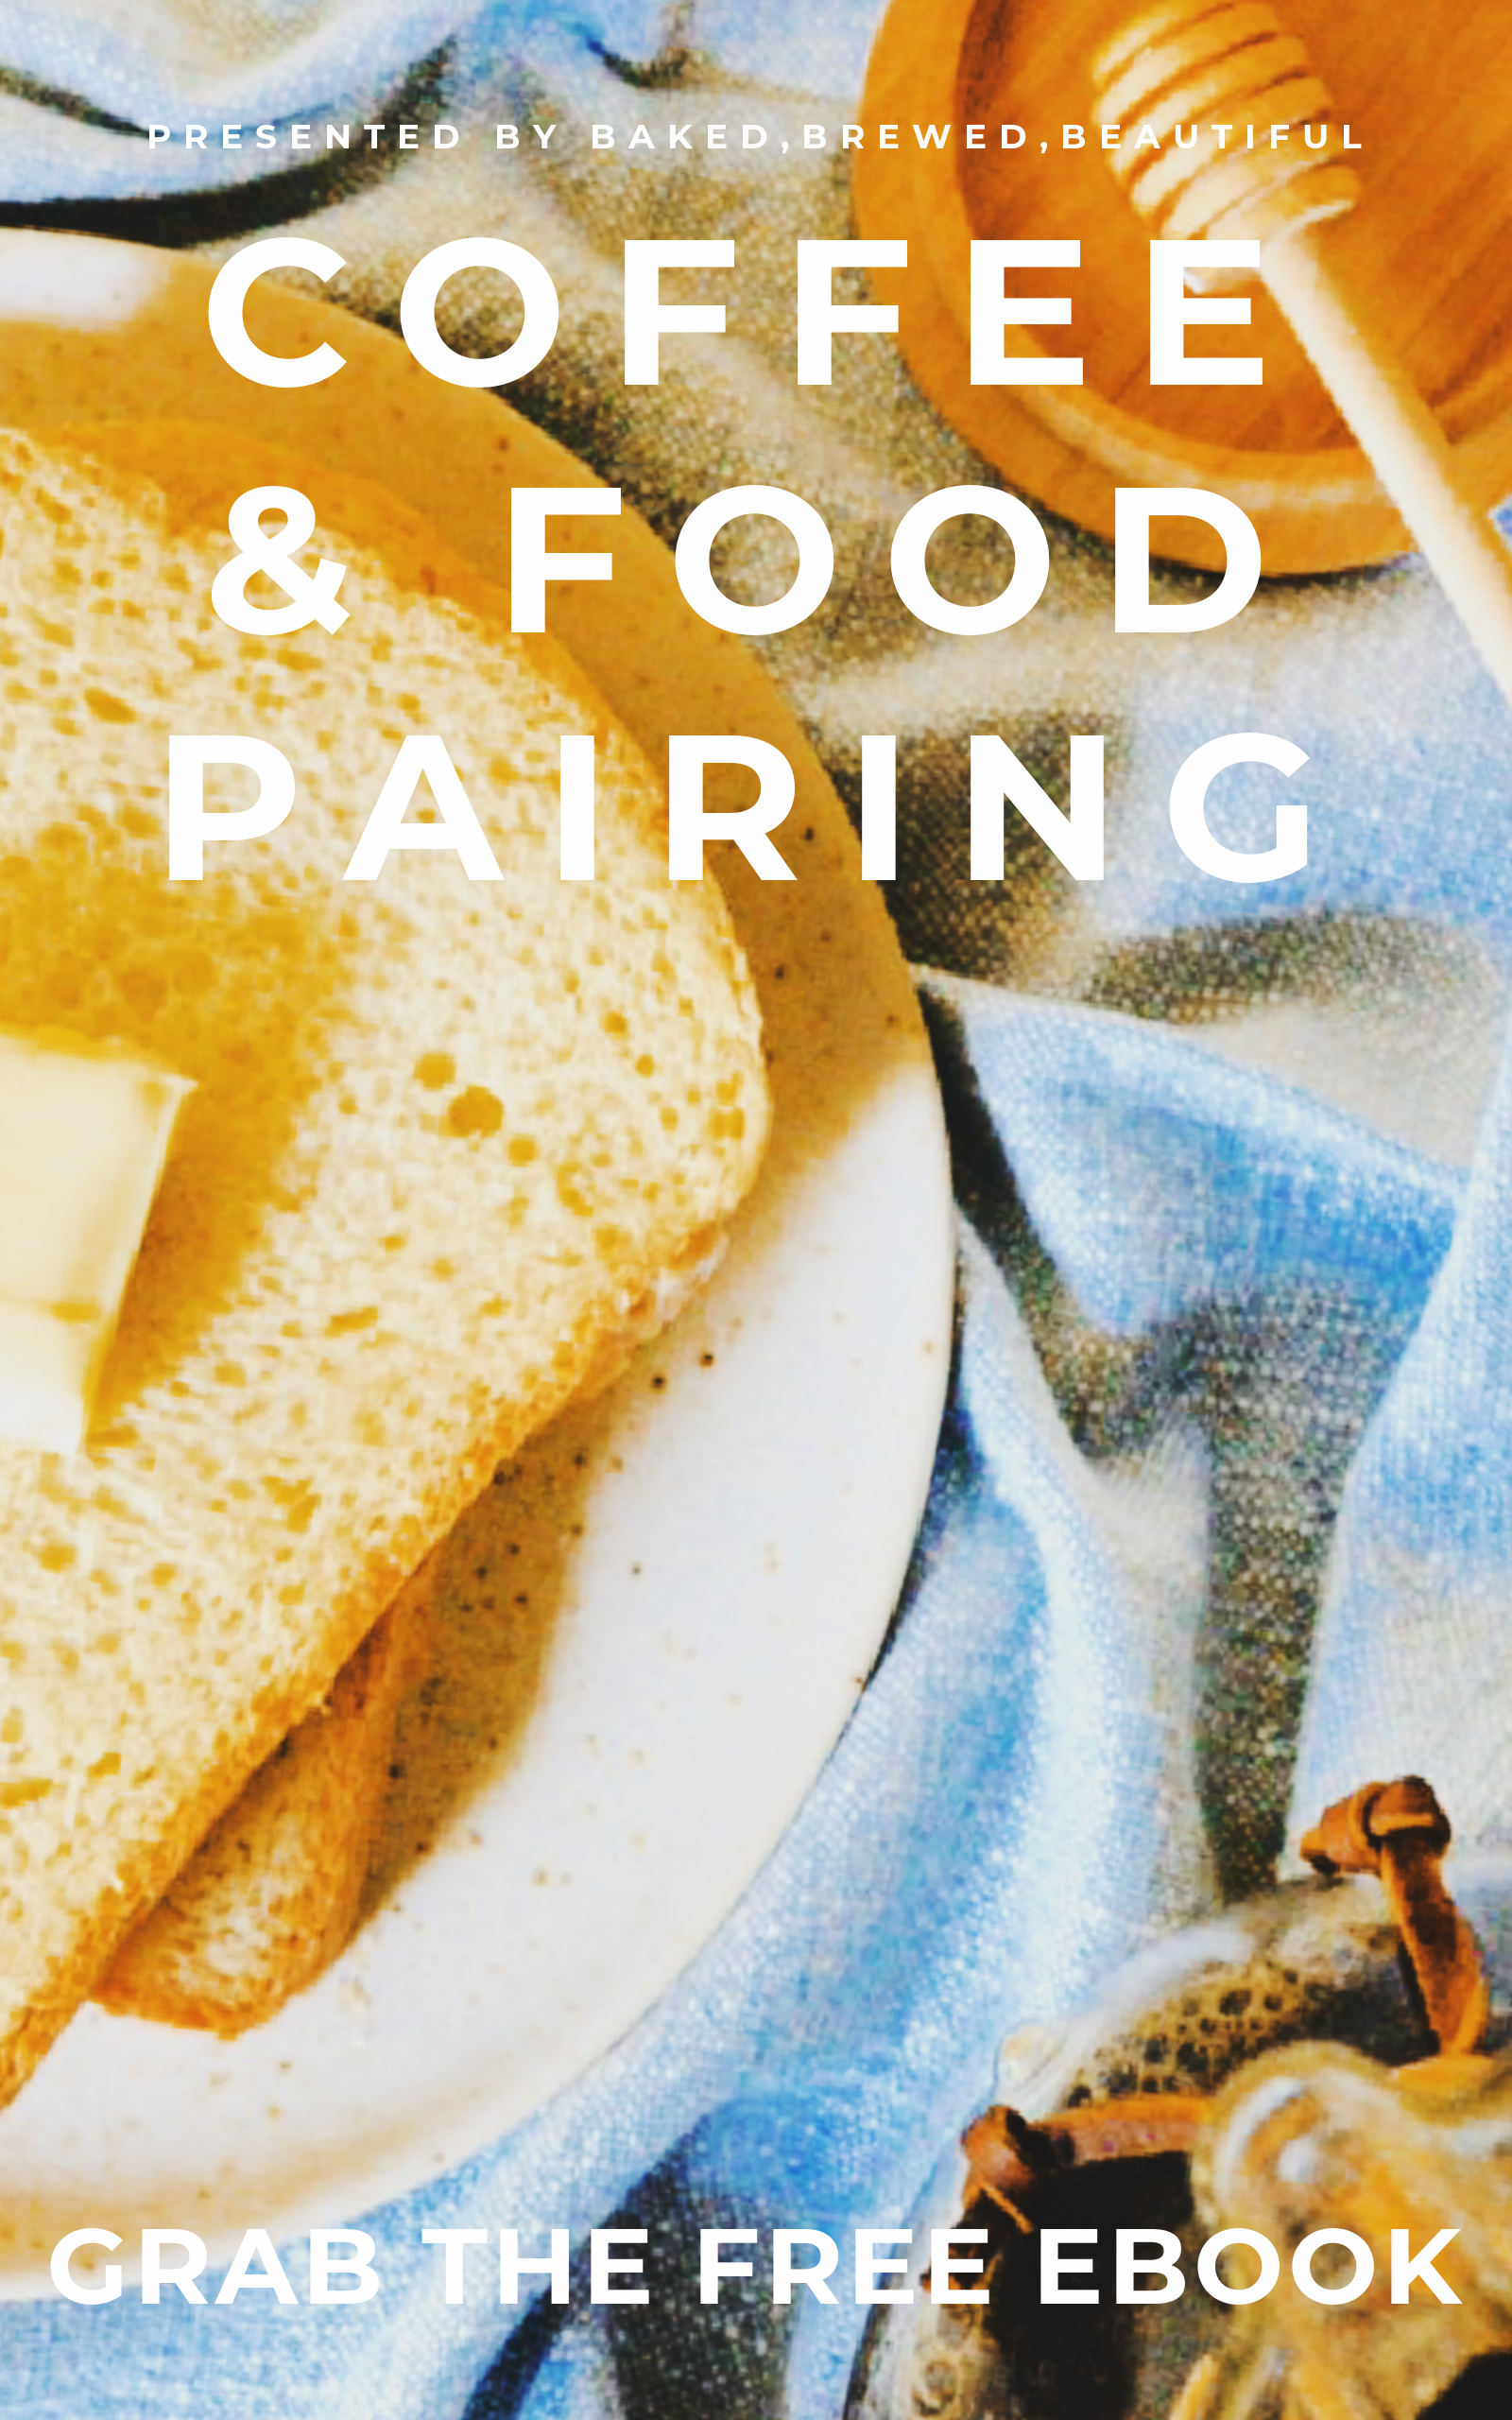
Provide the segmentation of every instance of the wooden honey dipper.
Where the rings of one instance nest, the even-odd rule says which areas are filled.
[[[1098,125],[1148,124],[1162,147],[1120,146],[1104,156],[1156,235],[1194,241],[1247,236],[1262,244],[1258,269],[1452,601],[1504,697],[1512,703],[1512,561],[1492,524],[1462,489],[1454,455],[1436,420],[1363,302],[1332,263],[1328,222],[1354,207],[1361,184],[1351,166],[1305,147],[1303,129],[1332,120],[1330,96],[1267,0],[1165,0],[1106,44],[1093,62]],[[1200,122],[1194,144],[1177,147],[1174,130]],[[1271,127],[1290,130],[1283,146],[1270,146]],[[1251,149],[1240,138],[1251,125],[1260,139]],[[1228,141],[1221,148],[1212,126],[1226,126]]]

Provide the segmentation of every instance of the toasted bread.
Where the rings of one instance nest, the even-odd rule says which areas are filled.
[[[122,1044],[195,1083],[121,1313],[94,1429],[77,1458],[0,1448],[0,1514],[9,1548],[0,1594],[0,1894],[8,1950],[0,1990],[0,2099],[10,2094],[259,1766],[324,1701],[340,1668],[502,1458],[580,1388],[666,1283],[705,1259],[755,1172],[767,1115],[757,1015],[744,965],[713,887],[667,882],[663,795],[637,749],[551,642],[511,637],[498,600],[411,514],[379,491],[189,424],[87,436],[91,455],[0,439],[0,664],[5,671],[0,923],[9,1022]],[[345,562],[346,626],[268,642],[236,635],[211,610],[231,498],[265,483],[302,487],[318,511],[313,550]],[[203,883],[167,884],[163,803],[168,733],[255,735],[284,749],[299,777],[299,803],[276,833],[209,848]],[[374,884],[341,879],[400,741],[410,731],[442,735],[504,877],[473,884],[451,853],[395,854]],[[557,735],[593,729],[599,736],[598,880],[558,879]]]
[[[272,2015],[289,1996],[309,1986],[348,1944],[360,1912],[375,1835],[387,1793],[395,1733],[403,1701],[429,1668],[436,1561],[434,1553],[342,1669],[327,1702],[284,1740],[203,1842],[160,1902],[127,1937],[94,1996],[109,2010],[231,2038]],[[712,1250],[708,1263],[659,1287],[605,1346],[575,1399],[579,1402],[613,1382],[639,1343],[659,1331],[707,1275],[719,1253]]]
[[[355,1923],[388,1782],[397,1715],[404,1695],[424,1667],[429,1610],[428,1562],[397,1598],[338,1675],[327,1702],[286,1737],[253,1776],[161,1899],[121,1945],[95,1996],[109,2009],[232,2037],[271,2015],[292,1994],[310,1984],[346,1945]]]

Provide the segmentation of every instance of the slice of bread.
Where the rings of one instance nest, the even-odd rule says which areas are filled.
[[[9,2095],[258,1766],[325,1698],[341,1666],[498,1462],[593,1375],[665,1285],[704,1261],[754,1174],[768,1113],[754,994],[714,887],[667,882],[664,796],[641,753],[552,642],[511,637],[498,599],[383,492],[286,459],[239,434],[168,424],[77,437],[91,455],[0,438],[0,809],[5,1023],[117,1042],[195,1082],[125,1301],[94,1431],[79,1458],[0,1449],[0,1516],[9,1547],[0,1591],[0,2099]],[[233,496],[265,484],[301,487],[317,507],[316,552],[346,563],[344,628],[265,642],[230,631],[209,605]],[[165,785],[168,733],[257,735],[283,749],[300,782],[295,810],[267,838],[208,845],[202,883],[166,882]],[[396,853],[372,885],[340,878],[406,733],[441,735],[502,869],[499,883],[472,883],[452,853]],[[598,880],[565,884],[557,873],[558,735],[599,735]],[[215,806],[246,800],[233,774]]]
[[[294,1993],[312,1983],[347,1944],[355,1924],[385,1800],[400,1703],[425,1668],[432,1557],[397,1598],[338,1675],[327,1702],[292,1732],[258,1771],[157,1904],[122,1944],[94,1996],[110,2010],[232,2037],[270,2016]]]
[[[356,1925],[388,1786],[400,1706],[429,1668],[437,1550],[395,1600],[337,1678],[327,1703],[288,1736],[252,1778],[160,1901],[125,1940],[94,1996],[113,2012],[232,2037],[274,2014],[288,1997],[311,1984],[347,1945]],[[663,1279],[622,1329],[609,1337],[574,1402],[593,1396],[619,1375],[637,1345],[661,1330],[711,1272],[721,1253],[716,1245],[704,1265]]]

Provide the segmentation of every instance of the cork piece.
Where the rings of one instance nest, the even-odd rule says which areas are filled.
[[[1446,1891],[1439,1869],[1452,1837],[1450,1824],[1429,1783],[1410,1775],[1385,1785],[1370,1783],[1331,1807],[1300,1843],[1301,1854],[1319,1873],[1378,1874],[1412,1964],[1428,2020],[1442,2053],[1451,2056],[1476,2051],[1484,2034],[1490,2004],[1477,1937]]]

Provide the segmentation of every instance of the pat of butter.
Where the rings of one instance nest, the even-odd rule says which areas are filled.
[[[62,1453],[76,1452],[84,1441],[95,1391],[163,1167],[174,1121],[192,1085],[187,1080],[86,1044],[36,1036],[0,1033],[0,1439]]]

